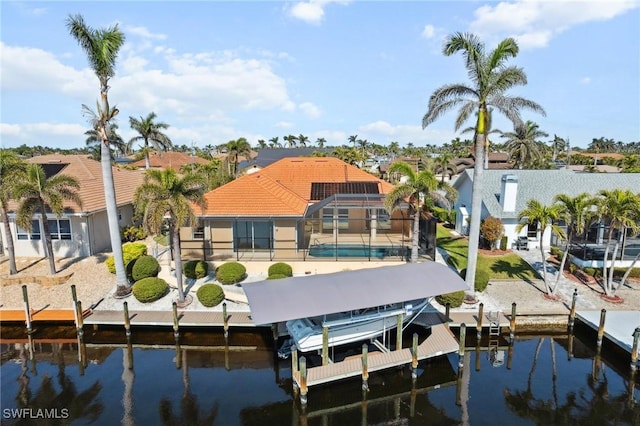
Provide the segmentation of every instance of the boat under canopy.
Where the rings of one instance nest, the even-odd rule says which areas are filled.
[[[260,325],[283,322],[290,320],[348,311],[426,298],[468,289],[466,283],[451,269],[445,265],[431,261],[419,263],[399,265],[296,277],[251,283],[243,285],[251,310],[251,317],[256,325]]]

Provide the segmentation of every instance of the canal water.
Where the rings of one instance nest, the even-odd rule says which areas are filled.
[[[172,330],[135,329],[128,341],[121,329],[86,333],[80,345],[72,328],[41,328],[28,338],[23,328],[1,326],[2,354],[1,381],[2,424],[148,425],[462,425],[596,425],[617,424],[640,425],[639,380],[630,374],[629,359],[605,344],[600,355],[595,352],[595,338],[586,331],[573,337],[566,334],[519,335],[511,346],[504,339],[497,342],[467,340],[462,370],[458,367],[460,356],[454,354],[420,362],[415,381],[408,367],[370,374],[369,392],[363,392],[360,378],[309,388],[308,404],[303,408],[293,395],[290,361],[276,358],[269,333],[233,330],[226,341],[219,332],[207,333],[183,330],[176,343]]]

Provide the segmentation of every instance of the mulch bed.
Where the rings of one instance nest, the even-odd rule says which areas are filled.
[[[513,252],[513,250],[509,249],[503,251],[503,250],[496,249],[492,250],[483,249],[479,249],[479,253],[486,256],[502,256]]]

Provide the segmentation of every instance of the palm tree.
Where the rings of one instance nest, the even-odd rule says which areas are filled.
[[[540,231],[539,243],[542,265],[542,276],[545,286],[546,291],[549,296],[554,296],[557,287],[558,281],[552,287],[548,282],[546,275],[546,259],[544,247],[544,237],[547,227],[551,228],[552,232],[554,232],[562,238],[564,238],[564,231],[559,227],[557,223],[562,217],[561,209],[559,205],[546,206],[534,199],[527,201],[527,207],[518,214],[519,223],[515,230],[519,233],[525,226],[530,225],[536,226]]]
[[[110,107],[108,99],[109,81],[115,74],[115,64],[118,53],[125,40],[125,36],[118,28],[117,24],[107,28],[94,29],[86,25],[81,15],[68,16],[66,24],[69,31],[87,55],[90,66],[98,78],[100,85],[100,100],[92,128],[97,131],[102,141],[101,150],[101,164],[110,239],[116,272],[117,296],[125,296],[131,294],[131,287],[127,279],[123,257],[114,183],[109,145],[110,137],[110,122],[115,116],[118,110]]]
[[[316,139],[316,143],[318,147],[318,148],[322,149],[326,143],[327,142],[325,138],[320,138],[320,137]]]
[[[73,201],[78,207],[82,208],[82,201],[77,191],[80,187],[78,180],[71,176],[63,174],[57,174],[48,179],[41,164],[27,164],[25,179],[17,183],[15,190],[15,195],[20,201],[16,216],[16,222],[20,227],[32,231],[32,219],[37,210],[41,214],[42,221],[45,249],[49,262],[51,276],[56,273],[55,259],[52,247],[51,236],[46,212],[50,211],[59,217],[64,213],[64,201]]]
[[[0,203],[1,217],[4,227],[6,239],[5,243],[9,254],[9,270],[10,275],[17,274],[17,269],[15,257],[15,249],[9,221],[8,210],[8,204],[10,200],[15,198],[13,194],[15,186],[18,182],[22,181],[26,167],[26,164],[14,152],[4,149],[0,149]]]
[[[483,162],[484,169],[488,169],[489,165],[489,156],[490,150],[492,143],[489,139],[488,135],[494,133],[500,134],[503,132],[498,129],[492,129],[492,108],[487,108],[487,123],[485,131],[486,133],[485,143],[484,150],[484,164]],[[460,134],[470,133],[474,133],[475,136],[476,126],[471,126],[462,130]],[[476,139],[474,135],[474,140]],[[477,116],[477,112],[475,115]]]
[[[554,134],[554,138],[551,142],[552,148],[552,160],[555,164],[555,162],[557,158],[557,154],[565,150],[567,143],[564,139]]]
[[[279,141],[279,137],[277,136],[270,139],[269,140],[269,146],[272,148],[281,148],[282,146],[280,142]]]
[[[141,116],[139,120],[133,117],[129,117],[130,127],[140,134],[130,139],[127,145],[129,149],[134,142],[140,141],[144,142],[142,148],[145,158],[145,166],[148,170],[150,166],[149,151],[155,151],[159,152],[171,149],[173,145],[169,137],[161,131],[166,129],[170,126],[163,122],[153,122],[157,116],[153,111],[144,118]]]
[[[233,170],[233,174],[234,178],[237,178],[237,168],[239,161],[239,157],[242,156],[249,160],[251,155],[251,147],[246,138],[242,137],[240,139],[234,140],[229,141],[226,145],[227,151],[227,157],[230,162],[234,165]]]
[[[525,108],[545,114],[543,108],[535,102],[519,97],[509,97],[504,94],[510,89],[527,83],[526,75],[522,69],[514,66],[506,66],[506,62],[517,55],[519,50],[516,41],[511,38],[504,39],[493,51],[486,53],[484,44],[473,34],[455,33],[447,38],[443,50],[444,55],[449,56],[460,51],[465,59],[465,64],[473,87],[462,84],[451,84],[440,87],[431,95],[428,110],[422,121],[423,129],[451,109],[460,106],[455,125],[456,130],[460,129],[473,112],[477,111],[475,139],[475,163],[474,170],[467,271],[466,280],[468,287],[466,292],[467,298],[475,300],[474,280],[477,263],[482,203],[481,189],[482,184],[484,149],[488,129],[488,107],[492,107],[503,114],[514,123],[521,123],[520,110]]]
[[[204,193],[205,183],[203,177],[198,174],[187,174],[180,177],[172,167],[165,170],[147,170],[144,183],[137,189],[134,195],[134,203],[137,212],[142,218],[143,225],[149,233],[159,233],[167,217],[169,222],[175,256],[175,268],[179,297],[178,302],[183,305],[188,303],[185,299],[183,286],[180,235],[180,228],[184,226],[194,226],[196,220],[192,205],[195,204],[204,208]]]
[[[598,209],[598,215],[604,222],[608,224],[609,229],[603,261],[603,269],[602,273],[603,285],[605,292],[608,297],[614,297],[619,285],[615,286],[613,281],[613,277],[617,253],[620,243],[628,229],[637,232],[640,228],[638,221],[640,217],[640,198],[629,190],[614,189],[612,190],[602,190],[599,192]],[[618,237],[616,240],[612,256],[609,274],[607,276],[607,271],[610,247],[613,237],[614,231],[618,231]]]
[[[263,149],[264,149],[268,146],[267,145],[264,139],[260,139],[256,142],[258,143],[258,148]]]
[[[441,174],[441,182],[444,182],[445,176],[450,168],[451,169],[455,170],[456,165],[453,162],[453,154],[449,153],[441,153],[435,160],[435,165],[437,169]]]
[[[118,126],[116,123],[112,122],[108,124],[110,128],[109,135],[109,143],[114,150],[120,155],[126,155],[129,151],[128,146],[117,132]],[[99,161],[102,141],[98,131],[92,128],[84,133],[87,137],[85,141],[87,146],[92,150],[92,157]]]
[[[284,136],[283,139],[284,140],[287,142],[288,148],[293,148],[296,146],[296,142],[297,138],[296,136],[289,134],[291,135]]]
[[[554,197],[554,202],[559,206],[561,216],[567,224],[567,234],[566,247],[563,254],[555,286],[557,286],[564,270],[564,268],[573,239],[577,235],[582,235],[593,220],[594,213],[593,208],[595,207],[596,201],[592,196],[587,193],[583,193],[574,197],[564,194],[559,194]]]
[[[358,137],[357,133],[356,135],[350,135],[348,138],[349,143],[352,143],[355,148],[357,143]]]
[[[539,125],[529,120],[525,123],[516,125],[513,132],[504,132],[501,136],[507,139],[505,147],[515,161],[516,166],[521,170],[525,165],[529,167],[535,162],[541,159],[543,155],[539,148],[538,141],[539,138],[549,136],[546,132],[539,130]]]
[[[392,155],[392,160],[396,158],[399,155],[400,149],[399,143],[396,141],[391,141],[388,148],[389,153]]]
[[[598,156],[599,153],[604,152],[613,151],[615,144],[613,139],[601,137],[599,138],[593,138],[591,142],[588,147],[588,151],[591,152],[595,151],[593,166],[597,166]]]
[[[449,209],[455,200],[455,191],[446,183],[438,181],[430,170],[426,170],[419,172],[415,172],[409,164],[402,162],[396,162],[389,167],[389,175],[397,173],[407,178],[405,183],[398,184],[389,192],[385,198],[384,203],[385,208],[390,214],[403,204],[408,199],[414,220],[413,225],[411,263],[416,263],[418,258],[419,242],[419,223],[422,207],[426,205],[427,198],[444,205]],[[444,195],[437,190],[446,188]]]
[[[310,139],[306,136],[302,134],[300,134],[297,138],[298,142],[301,147],[306,147],[306,144],[309,140]]]

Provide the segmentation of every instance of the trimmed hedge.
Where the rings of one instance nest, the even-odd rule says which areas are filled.
[[[283,262],[279,262],[272,265],[268,268],[268,275],[269,277],[273,275],[283,275],[286,277],[293,277],[292,268],[289,264]]]
[[[457,291],[459,292],[450,293],[442,295],[436,296],[436,301],[443,306],[446,306],[447,303],[449,303],[451,308],[456,308],[461,306],[464,300],[465,292],[463,291]]]
[[[237,262],[227,262],[217,268],[216,273],[216,278],[220,283],[225,285],[234,284],[239,282],[246,278],[246,270],[245,266]]]
[[[149,277],[136,282],[133,286],[133,294],[137,300],[143,303],[148,303],[161,299],[167,292],[169,287],[167,282],[165,280],[155,277]]]
[[[201,286],[196,292],[198,299],[203,306],[208,307],[212,307],[216,306],[222,302],[225,297],[224,293],[222,289],[218,284],[208,283]]]
[[[622,278],[622,277],[626,272],[628,268],[620,268],[618,267],[614,269],[614,277],[618,278]],[[629,275],[630,278],[640,278],[640,268],[634,267],[631,271]]]
[[[267,278],[267,280],[271,280],[287,278],[289,277],[291,277],[286,275],[277,273],[278,274],[270,274]]]
[[[195,260],[186,262],[183,266],[183,273],[187,278],[196,279],[204,278],[208,274],[208,270],[209,266],[207,262],[201,261],[196,261]]]
[[[125,267],[132,261],[142,256],[147,254],[147,248],[146,244],[142,243],[127,243],[122,246],[123,255]],[[105,262],[108,269],[112,274],[115,274],[115,262],[113,256],[110,256]]]
[[[143,255],[136,259],[131,270],[131,276],[134,282],[136,282],[142,279],[152,277],[157,277],[160,270],[160,266],[157,260],[152,256],[147,255]]]
[[[475,291],[482,292],[485,290],[488,285],[490,279],[490,275],[489,271],[483,269],[477,268],[474,281],[474,287]],[[467,269],[465,268],[460,271],[459,275],[460,275],[462,279],[466,279],[466,275]]]

